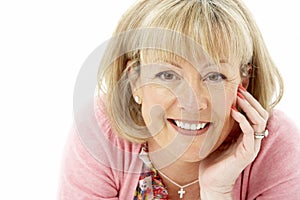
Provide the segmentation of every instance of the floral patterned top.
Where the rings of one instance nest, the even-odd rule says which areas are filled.
[[[142,160],[144,164],[139,180],[134,196],[134,200],[168,200],[168,193],[165,186],[164,185],[161,178],[157,172],[157,171],[153,166],[150,160],[148,152],[148,146],[145,142],[142,146],[139,156]]]

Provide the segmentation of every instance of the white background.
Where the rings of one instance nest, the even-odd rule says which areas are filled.
[[[73,89],[77,74],[83,62],[92,51],[109,37],[115,27],[120,16],[134,0],[88,0],[84,1],[70,0],[37,1],[31,0],[24,1],[18,0],[0,1],[0,121],[0,199],[18,199],[45,200],[56,199],[56,195],[62,151],[72,120],[72,100]],[[284,99],[278,107],[283,110],[297,122],[300,109],[298,105],[300,98],[298,94],[299,90],[300,70],[299,58],[300,34],[299,25],[300,14],[293,0],[278,1],[266,0],[246,0],[260,27],[268,47],[285,80],[286,87]]]

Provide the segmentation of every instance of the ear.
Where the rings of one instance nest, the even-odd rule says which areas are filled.
[[[249,85],[249,75],[248,77],[242,78],[242,82],[241,83],[244,88],[247,89]]]
[[[243,87],[247,89],[249,85],[251,73],[252,71],[252,65],[250,63],[242,65],[241,70],[241,83]]]

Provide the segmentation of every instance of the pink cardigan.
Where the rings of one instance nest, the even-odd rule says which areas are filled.
[[[107,118],[99,108],[96,113],[96,122],[100,131],[89,125],[91,123],[88,118],[81,122],[77,122],[76,126],[70,135],[65,151],[63,162],[61,178],[58,196],[58,200],[87,200],[110,199],[132,200],[138,182],[139,174],[143,163],[139,158],[140,144],[131,143],[117,136],[111,129],[110,124]],[[252,199],[263,200],[268,199],[293,200],[300,199],[300,131],[282,112],[274,110],[268,124],[269,136],[263,140],[261,150],[255,161],[244,170],[237,180],[232,193],[233,199],[238,200],[254,200]],[[78,133],[80,128],[80,138]]]

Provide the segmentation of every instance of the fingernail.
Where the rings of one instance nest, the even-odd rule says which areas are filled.
[[[237,94],[238,98],[239,96],[241,99],[245,99],[245,98],[239,91]]]
[[[241,90],[246,92],[247,90],[241,85],[243,84],[239,84],[238,88]]]
[[[232,104],[231,108],[236,111],[238,112],[237,108],[233,105]]]

